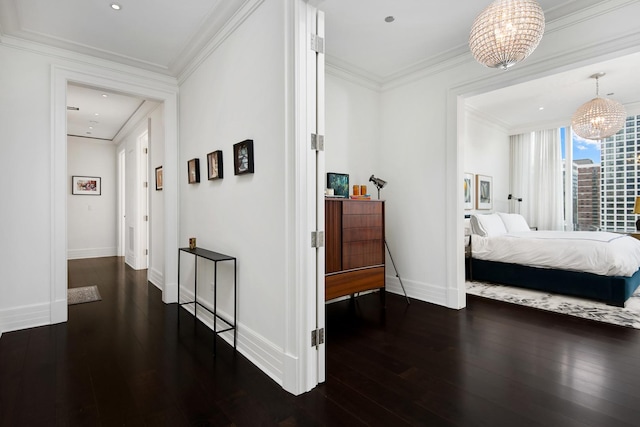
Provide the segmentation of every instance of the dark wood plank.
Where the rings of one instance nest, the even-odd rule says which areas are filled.
[[[0,426],[33,425],[129,425],[153,426],[228,425],[336,426],[385,425],[444,426],[636,426],[640,417],[640,330],[619,327],[470,296],[467,309],[454,310],[414,300],[409,306],[401,296],[388,295],[385,311],[376,293],[327,305],[326,346],[327,382],[300,396],[291,396],[225,343],[219,342],[217,358],[212,357],[213,333],[174,304],[162,304],[160,291],[146,280],[146,272],[130,270],[119,257],[69,262],[69,286],[98,285],[103,301],[69,307],[68,323],[6,333],[0,338]]]

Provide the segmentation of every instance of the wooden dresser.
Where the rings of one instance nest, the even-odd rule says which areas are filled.
[[[325,299],[328,300],[368,290],[380,289],[383,302],[385,290],[384,201],[375,200],[325,199]]]

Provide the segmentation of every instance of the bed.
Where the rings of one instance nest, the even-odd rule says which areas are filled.
[[[625,302],[634,292],[640,283],[640,241],[624,234],[605,232],[572,232],[532,231],[522,216],[515,214],[493,213],[495,214],[472,215],[470,220],[471,236],[471,264],[472,280],[498,283],[598,300],[611,305],[624,307]]]

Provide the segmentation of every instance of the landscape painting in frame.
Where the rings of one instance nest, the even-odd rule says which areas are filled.
[[[473,194],[474,184],[473,180],[475,175],[468,173],[464,173],[464,183],[463,181],[464,188],[463,192],[464,198],[464,210],[473,210]]]
[[[481,210],[487,210],[492,209],[492,196],[493,192],[492,183],[492,177],[483,175],[476,175],[476,209]]]
[[[101,177],[77,176],[72,176],[72,195],[101,195]]]

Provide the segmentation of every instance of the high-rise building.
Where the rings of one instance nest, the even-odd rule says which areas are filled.
[[[577,195],[577,206],[574,207],[574,229],[579,230],[592,231],[597,230],[601,227],[600,220],[600,165],[596,164],[590,159],[574,160],[574,165],[577,170],[577,182],[574,187],[576,192],[573,194]]]
[[[612,231],[630,231],[635,230],[635,223],[638,218],[633,212],[634,205],[636,196],[640,196],[640,176],[639,172],[640,152],[638,145],[640,141],[640,116],[632,116],[627,118],[625,128],[612,137],[608,138],[602,142],[601,157],[600,198],[600,227],[605,230]]]

